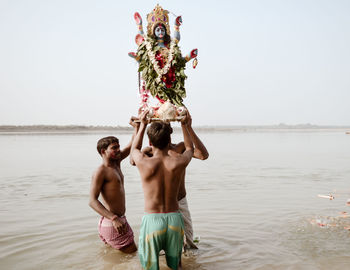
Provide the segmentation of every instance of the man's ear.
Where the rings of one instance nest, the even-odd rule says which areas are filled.
[[[106,149],[101,149],[101,155],[105,154]]]

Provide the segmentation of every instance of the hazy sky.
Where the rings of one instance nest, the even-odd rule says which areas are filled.
[[[112,125],[127,125],[130,116],[136,114],[139,102],[137,77],[137,63],[126,54],[130,51],[136,51],[137,47],[133,39],[138,31],[132,16],[136,10],[140,13],[146,25],[146,16],[158,2],[163,8],[183,17],[180,46],[184,55],[194,48],[199,50],[198,65],[195,71],[188,62],[186,73],[188,77],[186,83],[187,97],[184,102],[193,114],[193,125],[231,125],[278,124],[282,122],[289,124],[308,123],[324,125],[350,125],[350,1],[330,0],[297,0],[177,1],[47,0],[0,0],[0,125],[55,124]],[[172,34],[174,16],[170,15]]]

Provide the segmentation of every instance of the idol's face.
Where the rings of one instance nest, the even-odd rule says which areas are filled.
[[[164,38],[166,32],[165,29],[163,25],[158,25],[157,27],[156,25],[155,32],[154,30],[155,36],[159,39],[160,39]]]

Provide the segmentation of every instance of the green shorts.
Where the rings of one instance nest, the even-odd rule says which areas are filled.
[[[159,269],[159,251],[164,250],[168,267],[172,269],[178,269],[178,266],[181,259],[184,231],[184,222],[181,213],[175,212],[170,213],[157,213],[147,214],[143,216],[139,239],[138,253],[143,269],[150,270]]]

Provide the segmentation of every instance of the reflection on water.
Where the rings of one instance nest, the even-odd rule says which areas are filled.
[[[209,150],[210,158],[205,161],[192,160],[187,172],[188,199],[194,223],[195,235],[200,236],[199,250],[183,256],[183,269],[329,269],[347,269],[350,265],[349,248],[350,244],[349,217],[350,207],[345,204],[350,195],[350,137],[341,132],[279,133],[268,132],[224,133],[199,133]],[[101,161],[94,147],[98,139],[104,135],[21,135],[0,135],[0,205],[0,260],[2,269],[141,269],[137,255],[125,255],[106,246],[99,239],[97,233],[98,215],[87,205],[91,174]],[[143,195],[137,170],[124,161],[123,167],[127,200],[127,216],[137,239],[143,213]],[[336,190],[335,199],[331,201],[316,196],[320,194],[328,194]],[[130,137],[125,134],[119,137],[122,145],[127,143]],[[161,269],[167,269],[163,255],[160,259]],[[175,134],[174,142],[180,138],[180,134]]]

